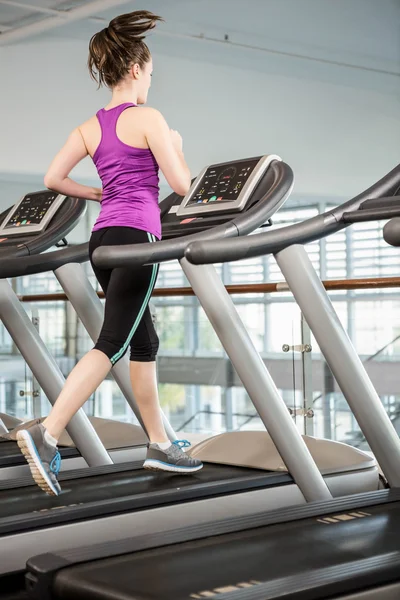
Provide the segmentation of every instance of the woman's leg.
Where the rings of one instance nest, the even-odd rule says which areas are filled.
[[[123,356],[130,345],[136,350],[131,350],[130,377],[134,395],[151,442],[165,443],[168,439],[163,425],[158,396],[155,360],[159,344],[148,306],[158,273],[158,266],[128,267],[113,269],[100,269],[93,264],[94,273],[106,295],[105,317],[101,333],[94,349],[84,356],[71,372],[61,393],[51,412],[43,424],[50,435],[57,440],[71,418],[97,388],[117,361]],[[90,254],[101,245],[108,245],[149,242],[149,238],[146,232],[128,228],[109,228],[94,233],[91,240]]]
[[[112,367],[110,359],[102,352],[96,349],[92,349],[79,361],[69,375],[61,392],[48,417],[43,421],[43,425],[52,438],[57,441],[70,420],[86,401],[91,396],[106,377]],[[92,267],[105,296],[111,279],[112,269],[99,269],[92,262]],[[91,257],[95,249],[100,246],[110,229],[106,228],[92,233],[89,246],[89,253]]]
[[[155,330],[150,311],[148,305],[131,341],[130,368],[130,375],[133,392],[149,437],[151,443],[164,443],[168,442],[168,438],[163,423],[159,401],[157,375],[156,368],[156,356],[158,351],[159,343],[158,337]]]
[[[164,427],[159,403],[157,377],[155,362],[146,362],[130,361],[130,375],[133,392],[151,443],[164,443],[169,441]]]
[[[43,421],[43,425],[52,437],[56,440],[58,440],[62,432],[75,414],[95,391],[106,377],[112,366],[108,357],[102,352],[94,348],[86,354],[76,365],[69,375],[61,392],[48,417]]]
[[[71,418],[90,396],[104,379],[110,370],[112,365],[110,360],[106,354],[94,348],[82,358],[70,373],[63,389],[49,415],[42,424],[33,426],[27,430],[22,430],[17,433],[17,440],[18,444],[29,463],[32,475],[36,483],[49,495],[58,495],[61,491],[57,478],[60,465],[60,458],[57,448],[57,441],[61,433]],[[90,242],[90,255],[100,243],[107,230],[93,233]],[[98,278],[101,285],[106,293],[112,270],[103,270]]]
[[[159,401],[155,361],[159,345],[159,341],[154,326],[148,305],[131,341],[130,372],[133,391],[150,439],[150,443],[143,467],[147,469],[181,473],[193,473],[199,471],[203,466],[201,461],[192,458],[184,453],[180,445],[186,445],[185,441],[172,443],[168,440],[163,423]]]
[[[32,473],[35,480],[42,489],[51,494],[60,494],[60,487],[57,480],[59,465],[56,446],[57,438],[72,417],[104,379],[111,368],[126,352],[137,330],[146,311],[157,276],[158,269],[156,265],[149,266],[117,268],[107,272],[105,315],[101,332],[94,349],[81,359],[71,373],[61,393],[49,415],[42,425],[35,426],[29,430],[22,430],[17,434],[18,443],[30,463]],[[140,408],[144,411],[143,418],[146,428],[155,441],[161,444],[167,439],[161,420],[155,376],[155,368],[134,364],[131,368],[132,383]],[[156,443],[155,448],[150,447],[146,461],[151,457],[148,468],[161,464],[168,470],[187,472],[201,468],[193,459],[187,458],[174,447],[164,459],[162,449]],[[109,228],[102,233],[98,245],[114,245],[140,243],[149,239],[145,232],[126,228]],[[98,269],[94,270],[99,280]],[[154,362],[155,354],[153,359],[143,362]]]

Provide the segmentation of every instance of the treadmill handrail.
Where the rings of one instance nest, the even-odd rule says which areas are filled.
[[[87,200],[81,199],[74,197],[66,197],[61,209],[63,213],[60,217],[57,212],[47,228],[38,235],[30,236],[24,241],[13,246],[8,245],[0,248],[0,256],[1,262],[8,261],[13,259],[24,260],[32,255],[36,256],[45,251],[63,238],[65,238],[76,225],[86,212],[87,208]],[[0,276],[0,278],[11,277],[12,275]]]
[[[400,205],[400,195],[393,195],[395,196],[382,197],[375,199],[369,199],[365,201],[360,205],[359,209],[380,209],[383,205],[387,208]]]
[[[346,223],[352,224],[360,222],[367,222],[372,221],[389,219],[395,217],[400,217],[400,202],[398,206],[378,208],[371,208],[343,213],[342,218],[343,222]]]
[[[272,173],[273,180],[269,189],[258,203],[247,211],[239,215],[231,221],[204,231],[154,243],[148,243],[117,246],[106,246],[96,249],[93,255],[94,264],[103,268],[109,268],[157,263],[183,258],[186,248],[190,242],[197,240],[217,240],[221,238],[230,238],[248,234],[259,226],[261,220],[264,223],[275,213],[288,197],[293,187],[294,177],[292,169],[282,161],[276,160],[271,163],[267,173]]]
[[[138,244],[123,246],[98,248],[99,251],[106,250],[105,263],[112,262],[112,266],[119,266],[119,261],[114,262],[114,251],[118,251],[118,261],[122,260],[124,264],[148,264],[183,257],[185,248],[192,240],[225,237],[232,237],[245,234],[253,230],[255,221],[262,218],[265,223],[278,209],[288,197],[293,186],[293,172],[287,164],[280,161],[274,161],[269,168],[273,175],[273,181],[269,190],[255,207],[231,221],[207,231],[165,241],[149,244]],[[31,275],[49,271],[53,271],[67,263],[81,263],[89,260],[89,244],[86,243],[47,253],[10,259],[6,261],[0,261],[0,279]],[[97,262],[97,250],[94,255],[96,264],[102,263],[102,251]],[[260,218],[260,204],[265,206]]]
[[[387,197],[391,194],[396,193],[400,185],[400,164],[367,190],[347,202],[325,213],[296,224],[251,236],[247,236],[236,241],[232,245],[228,240],[220,239],[216,240],[211,244],[201,241],[195,241],[188,246],[185,252],[185,259],[194,264],[208,264],[241,260],[268,254],[274,254],[287,247],[296,244],[306,244],[337,232],[351,224],[343,221],[344,213],[354,212],[360,209],[360,205],[368,199],[382,200],[382,207],[387,206]]]
[[[64,249],[36,255],[33,255],[0,261],[0,279],[30,275],[49,271],[53,271],[65,264],[74,262],[79,263],[85,262],[89,260],[89,245],[86,241],[86,243],[68,247]]]

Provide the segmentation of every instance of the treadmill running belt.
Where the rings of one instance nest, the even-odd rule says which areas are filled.
[[[279,473],[222,465],[206,464],[203,470],[189,476],[184,475],[147,471],[132,464],[122,464],[99,468],[100,472],[104,470],[105,474],[85,476],[85,469],[75,472],[83,475],[75,478],[73,470],[59,478],[63,491],[59,497],[46,496],[36,485],[24,485],[20,487],[0,489],[1,516],[0,521],[0,536],[41,526],[52,525],[107,514],[114,514],[128,510],[137,510],[148,507],[250,490],[291,484],[293,480],[287,473]]]
[[[400,502],[369,507],[357,513],[337,515],[329,521],[325,516],[243,531],[87,563],[61,570],[56,577],[53,590],[55,600],[109,600],[113,599],[136,600],[201,600],[211,597],[223,600],[272,600],[278,598],[289,600],[320,600],[341,597],[356,591],[400,581]],[[382,598],[377,590],[376,600]],[[400,584],[396,592],[400,596]]]

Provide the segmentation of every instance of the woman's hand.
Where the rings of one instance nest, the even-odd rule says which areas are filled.
[[[96,201],[101,203],[102,199],[102,195],[103,191],[101,188],[93,188],[93,197],[92,199]]]
[[[183,149],[183,141],[181,136],[178,131],[174,130],[171,129],[170,132],[172,143],[175,149],[178,153],[182,153]]]
[[[182,147],[182,138],[178,132],[170,129],[161,113],[155,109],[147,108],[142,108],[141,113],[145,134],[149,147],[169,185],[175,193],[181,196],[185,196],[190,188],[191,180],[190,171],[184,157]]]

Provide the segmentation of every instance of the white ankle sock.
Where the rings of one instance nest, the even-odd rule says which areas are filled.
[[[167,449],[171,446],[171,442],[169,441],[165,442],[155,442],[162,450],[166,450]]]
[[[44,438],[47,443],[55,447],[57,446],[57,440],[52,436],[51,436],[47,430],[48,429],[45,429]]]

